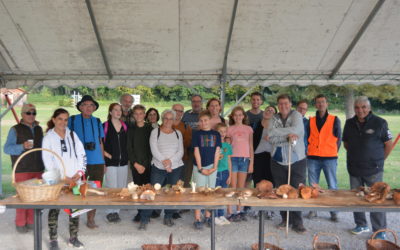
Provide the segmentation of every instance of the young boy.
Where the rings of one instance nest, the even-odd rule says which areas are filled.
[[[221,135],[216,131],[211,130],[211,123],[210,125],[211,114],[207,111],[202,111],[199,115],[199,124],[200,130],[194,132],[192,138],[192,145],[194,149],[194,157],[195,157],[193,173],[193,180],[196,184],[197,187],[206,187],[215,188],[217,171],[220,154],[221,142]],[[195,210],[195,220],[194,225],[195,229],[202,229],[203,225],[201,218],[200,210]],[[205,221],[207,226],[211,226],[210,211],[205,211]]]
[[[219,133],[221,137],[222,144],[220,152],[220,159],[218,163],[217,177],[216,182],[216,186],[220,186],[223,188],[227,188],[230,183],[231,175],[231,170],[232,168],[231,163],[232,147],[229,143],[230,139],[226,137],[227,133],[227,125],[224,123],[220,123],[216,125],[216,129]],[[218,209],[216,215],[215,222],[217,225],[221,225],[230,224],[229,219],[228,221],[224,215],[224,209]],[[228,213],[231,214],[230,207],[228,205]]]

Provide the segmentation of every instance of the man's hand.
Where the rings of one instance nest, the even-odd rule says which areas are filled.
[[[289,134],[288,136],[289,142],[292,142],[298,140],[298,136],[295,134]]]
[[[104,152],[104,156],[108,158],[108,159],[112,159],[112,155],[105,151]]]

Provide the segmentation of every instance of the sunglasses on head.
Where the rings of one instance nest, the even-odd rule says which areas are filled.
[[[35,111],[31,112],[29,111],[24,113],[27,115],[31,115],[36,116],[37,113]]]

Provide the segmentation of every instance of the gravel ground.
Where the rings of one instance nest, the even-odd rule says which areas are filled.
[[[182,219],[175,220],[176,225],[171,228],[164,226],[161,218],[153,219],[145,232],[137,230],[138,225],[131,221],[132,217],[136,214],[136,210],[122,210],[120,214],[122,221],[118,224],[107,224],[105,220],[105,210],[98,210],[96,222],[101,226],[96,230],[90,230],[83,224],[87,221],[84,215],[81,219],[79,238],[85,245],[85,249],[139,249],[143,243],[167,243],[170,232],[174,234],[174,243],[190,242],[199,244],[202,249],[210,249],[210,229],[205,227],[202,231],[195,231],[192,226],[193,218],[193,212],[184,213]],[[274,228],[280,221],[280,216],[276,215],[270,220],[265,221],[265,232],[274,232],[278,234],[280,239],[280,246],[286,249],[312,249],[312,240],[315,232],[329,232],[338,235],[343,249],[365,249],[365,242],[372,233],[366,233],[357,236],[349,234],[349,229],[354,228],[352,213],[344,212],[339,214],[340,223],[329,222],[329,212],[318,212],[319,218],[311,220],[304,218],[304,224],[308,231],[303,236],[289,230],[289,237],[285,238],[285,232]],[[217,249],[249,249],[251,244],[258,241],[258,220],[251,218],[246,221],[216,227],[216,243]],[[33,249],[33,233],[23,234],[17,234],[14,224],[15,210],[7,209],[6,213],[0,214],[0,249]],[[67,217],[65,213],[60,213],[59,224],[59,244],[61,249],[68,249],[66,242],[68,238]],[[387,213],[388,227],[398,232],[400,228],[396,213]],[[43,216],[43,249],[48,249],[48,243],[47,210]],[[273,243],[273,238],[268,241]]]

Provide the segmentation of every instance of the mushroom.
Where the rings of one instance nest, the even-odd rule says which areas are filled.
[[[267,180],[262,180],[256,184],[256,188],[259,192],[263,193],[264,192],[269,192],[273,189],[273,185],[272,182],[271,182]]]
[[[150,190],[146,190],[142,192],[140,196],[140,199],[147,200],[155,200],[155,195],[156,195],[154,191]]]

